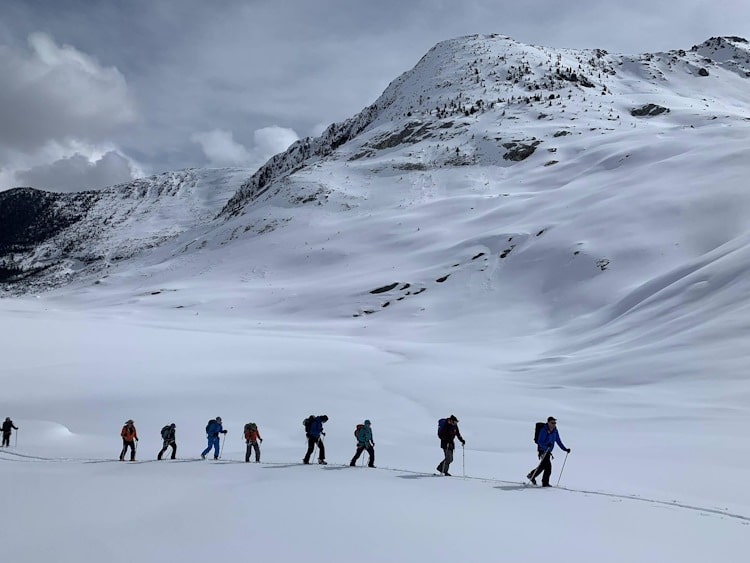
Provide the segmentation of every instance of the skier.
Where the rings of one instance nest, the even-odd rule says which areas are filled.
[[[254,449],[255,453],[255,459],[256,463],[260,463],[260,450],[258,442],[262,443],[263,439],[260,435],[259,430],[256,424],[252,422],[245,424],[244,431],[244,435],[246,442],[246,448],[245,461],[247,464],[250,460],[252,450]]]
[[[369,457],[368,467],[374,468],[374,447],[373,434],[371,428],[371,420],[365,420],[363,425],[358,425],[355,434],[357,441],[356,453],[350,462],[350,466],[355,466],[357,461],[364,450],[367,450]]]
[[[537,436],[537,451],[540,462],[538,466],[530,471],[527,475],[532,484],[537,485],[536,478],[542,472],[542,487],[550,487],[549,481],[552,471],[551,460],[553,459],[552,452],[556,442],[564,452],[570,453],[570,448],[566,448],[560,439],[556,424],[556,418],[549,416],[545,425],[541,427]]]
[[[135,457],[136,453],[135,448],[135,444],[138,440],[137,431],[134,425],[134,421],[130,418],[121,429],[121,436],[123,440],[123,447],[120,455],[119,460],[123,461],[128,448],[131,450],[130,461],[135,461]]]
[[[10,439],[13,429],[18,430],[18,427],[15,426],[9,416],[6,418],[2,425],[2,447],[10,447]]]
[[[214,458],[215,460],[219,458],[220,450],[220,439],[219,434],[227,434],[227,430],[223,429],[221,416],[209,421],[206,430],[208,445],[206,449],[201,454],[201,458],[205,459],[212,447],[214,448]]]
[[[164,426],[161,431],[161,435],[163,440],[163,446],[156,459],[161,460],[168,447],[172,448],[171,460],[176,458],[176,427],[175,423],[173,423]]]
[[[311,456],[316,445],[318,446],[319,452],[319,458],[318,463],[326,466],[325,455],[325,448],[321,436],[325,436],[323,429],[323,424],[329,420],[327,415],[317,416],[309,416],[304,422],[308,444],[308,448],[303,460],[303,464],[309,464]]]
[[[440,419],[438,423],[438,434],[444,454],[444,459],[437,465],[437,471],[446,476],[452,476],[449,472],[449,467],[453,460],[455,445],[454,439],[457,437],[462,444],[465,445],[465,441],[461,435],[458,426],[458,420],[454,414],[446,419]]]

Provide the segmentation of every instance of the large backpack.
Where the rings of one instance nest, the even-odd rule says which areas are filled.
[[[534,443],[538,444],[538,440],[541,429],[545,426],[546,423],[542,422],[538,422],[535,424]]]
[[[245,433],[252,433],[257,432],[257,425],[254,423],[250,422],[250,423],[245,424],[244,429]]]
[[[443,418],[439,419],[438,424],[437,436],[442,439],[443,437],[443,433],[447,424],[447,419]]]
[[[310,427],[315,418],[314,415],[310,415],[310,416],[303,420],[303,425],[305,429],[305,434],[309,434]]]
[[[161,430],[161,435],[164,441],[170,438],[171,429],[171,425],[165,425]]]
[[[209,433],[209,429],[216,423],[216,419],[212,419],[208,421],[206,428],[206,432],[207,434]]]
[[[354,435],[357,440],[360,441],[360,434],[359,436],[360,430],[364,428],[364,425],[362,424],[357,424],[354,431]]]

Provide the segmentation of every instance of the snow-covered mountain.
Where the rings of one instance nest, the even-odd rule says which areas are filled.
[[[714,38],[689,50],[628,56],[527,46],[501,36],[474,36],[440,43],[358,115],[274,157],[260,169],[177,172],[96,193],[55,195],[24,189],[0,194],[0,258],[5,264],[5,297],[0,302],[2,404],[20,428],[18,447],[0,451],[0,490],[5,553],[13,561],[95,561],[235,559],[252,555],[269,561],[492,561],[544,561],[703,561],[736,557],[744,549],[750,517],[746,447],[750,321],[750,196],[747,187],[750,126],[750,53],[747,41],[734,37]],[[541,492],[520,483],[537,461],[531,428],[550,414],[556,416],[570,459],[556,452],[553,480],[562,477],[562,488]],[[454,479],[432,478],[440,457],[435,422],[455,412],[467,443],[452,466]],[[327,466],[300,465],[306,444],[300,420],[311,413],[327,413]],[[350,468],[354,424],[372,418],[377,443],[376,470]],[[220,462],[200,461],[206,420],[221,414],[229,431]],[[119,428],[130,417],[139,425],[139,464],[106,463],[120,453]],[[263,465],[245,464],[241,427],[253,419],[263,432]],[[170,421],[178,425],[178,460],[151,463],[162,444],[158,429]],[[121,549],[123,538],[134,538],[133,549]]]
[[[211,221],[249,172],[245,169],[213,169],[208,170],[188,170],[163,174],[102,190],[68,194],[51,193],[29,188],[18,188],[0,193],[0,280],[23,292],[66,283],[80,272],[104,272],[113,263],[124,261],[172,239],[178,234]]]

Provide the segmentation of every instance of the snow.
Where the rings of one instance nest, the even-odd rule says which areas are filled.
[[[560,51],[565,67],[596,57],[586,72],[595,89],[572,86],[552,108],[506,102],[491,111],[442,118],[430,113],[437,99],[474,98],[472,82],[506,99],[545,77],[558,52],[479,35],[440,44],[356,121],[365,129],[329,154],[311,152],[305,166],[289,174],[283,156],[274,160],[275,179],[260,194],[231,204],[240,212],[216,216],[246,173],[239,170],[196,172],[195,194],[181,183],[176,200],[157,194],[151,214],[145,204],[101,236],[99,247],[127,247],[130,258],[76,273],[69,284],[53,291],[0,300],[2,350],[0,417],[11,415],[19,429],[18,446],[0,452],[2,551],[8,561],[143,561],[253,558],[274,561],[545,561],[707,561],[742,554],[750,528],[750,494],[744,486],[747,470],[748,381],[750,196],[746,189],[750,99],[740,60],[724,53],[717,64],[703,62],[713,43],[689,53],[625,57]],[[556,451],[552,481],[561,487],[544,490],[521,486],[536,461],[532,427],[552,414],[571,455]],[[432,475],[442,454],[435,434],[437,419],[455,413],[468,445],[452,465],[452,479]],[[325,413],[328,466],[300,466],[305,449],[302,418]],[[377,469],[347,467],[354,450],[353,428],[366,417],[373,421]],[[206,421],[220,415],[228,432],[221,461],[200,461]],[[137,463],[118,462],[121,425],[134,418],[140,437]],[[242,426],[256,421],[263,437],[261,464],[245,464]],[[162,425],[177,425],[178,460],[156,462]],[[433,128],[425,138],[382,143],[416,119]],[[541,141],[532,155],[520,162],[506,160],[503,143]],[[629,109],[652,101],[672,110],[654,118],[632,117]],[[505,75],[523,61],[532,69],[516,84]],[[167,233],[162,242],[145,250],[138,243]],[[697,63],[711,67],[708,78],[694,73]],[[723,49],[747,49],[730,40]]]

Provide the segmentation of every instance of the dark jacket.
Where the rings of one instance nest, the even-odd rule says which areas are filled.
[[[542,453],[553,450],[555,443],[559,445],[562,450],[567,450],[563,443],[562,443],[556,428],[551,431],[549,429],[549,425],[545,424],[539,432],[537,441],[538,451]]]
[[[176,441],[176,428],[170,427],[172,426],[168,426],[164,428],[164,432],[162,435],[162,439],[166,442],[171,443]]]
[[[319,438],[323,432],[323,423],[322,416],[318,416],[314,418],[309,427],[308,433],[308,437],[313,438]]]
[[[13,423],[12,421],[8,420],[7,420],[3,422],[2,427],[2,433],[8,435],[6,434],[11,434],[12,429],[18,429]]]
[[[455,437],[464,444],[464,440],[462,437],[457,423],[453,424],[446,422],[438,435],[441,441],[441,449],[455,449]]]

